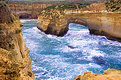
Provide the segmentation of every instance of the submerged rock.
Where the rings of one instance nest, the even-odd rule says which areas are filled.
[[[74,78],[77,80],[121,80],[121,71],[120,70],[112,69],[111,70],[110,68],[106,70],[102,73],[104,74],[93,74],[90,72],[86,72],[82,75],[79,75]]]
[[[67,46],[71,49],[75,49],[75,47],[69,45]]]

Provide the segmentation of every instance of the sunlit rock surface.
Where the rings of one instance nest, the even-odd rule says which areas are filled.
[[[0,3],[0,80],[35,80],[33,72],[31,70],[31,63],[32,59],[28,56],[29,51],[27,47],[25,46],[24,39],[23,39],[21,31],[22,31],[22,25],[19,19],[17,18],[19,17],[14,16],[11,12],[8,7],[5,3]]]
[[[19,16],[19,18],[24,19],[37,19],[38,15],[40,14],[40,10],[41,10],[47,7],[47,6],[51,6],[52,4],[47,3],[35,2],[12,2],[8,4],[8,5],[13,12]]]
[[[100,4],[94,3],[96,4],[91,4],[90,6],[80,10],[76,9],[78,10],[66,10],[64,11],[64,15],[59,14],[59,18],[54,18],[43,15],[41,15],[38,17],[38,21],[37,26],[40,30],[44,31],[45,33],[59,36],[61,35],[62,37],[68,30],[68,24],[71,23],[76,23],[87,26],[88,27],[91,34],[102,35],[106,36],[107,38],[115,40],[119,40],[120,42],[121,35],[120,37],[121,33],[121,20],[120,16],[121,18],[120,12],[107,12],[106,8],[104,3],[98,3]],[[58,12],[57,10],[56,12]]]
[[[41,15],[38,17],[37,28],[41,30],[42,32],[43,30],[46,34],[50,34],[59,36],[63,36],[67,33],[68,29],[67,25],[68,27],[68,23],[66,19],[67,19],[66,16],[63,16],[60,11],[56,11],[56,13],[59,15],[55,15],[55,13],[53,13],[53,14],[49,16]]]
[[[108,69],[104,71],[103,74],[93,74],[90,72],[86,72],[82,75],[79,75],[74,78],[77,80],[121,80],[121,71],[114,69]]]

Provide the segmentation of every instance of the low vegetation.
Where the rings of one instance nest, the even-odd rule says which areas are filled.
[[[110,0],[105,3],[107,10],[113,12],[117,11],[121,11],[121,0]]]
[[[2,7],[7,6],[6,1],[0,1],[0,7]]]
[[[46,16],[51,16],[53,18],[58,18],[59,16],[59,14],[64,15],[64,10],[67,9],[72,9],[70,10],[76,9],[80,9],[85,7],[89,5],[87,2],[87,4],[83,4],[79,3],[77,4],[67,4],[55,5],[49,6],[46,8],[40,11],[40,14]]]

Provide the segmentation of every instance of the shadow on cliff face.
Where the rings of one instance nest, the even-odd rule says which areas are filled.
[[[31,63],[32,59],[30,59],[28,55],[29,51],[27,47],[25,45],[22,35],[21,31],[22,29],[21,30],[22,25],[20,21],[17,16],[14,15],[9,9],[6,3],[2,1],[0,1],[0,80],[35,80],[33,72],[31,70]]]
[[[11,13],[11,12],[7,6],[9,6],[4,2],[0,2],[0,23],[5,23],[5,22],[9,23],[13,22],[14,17]]]
[[[68,32],[68,27],[65,28],[60,30],[59,34],[57,31],[57,30],[51,27],[47,27],[49,28],[45,31],[46,34],[50,34],[60,36],[62,37],[63,36]],[[53,25],[53,27],[54,27],[54,26]]]

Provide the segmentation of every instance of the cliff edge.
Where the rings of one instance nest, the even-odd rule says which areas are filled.
[[[40,14],[40,10],[41,10],[47,7],[47,6],[51,6],[51,4],[49,4],[38,2],[36,2],[32,1],[34,2],[28,1],[27,2],[23,0],[23,2],[21,1],[16,1],[18,2],[14,1],[16,2],[13,1],[9,2],[8,5],[11,10],[12,11],[19,16],[20,19],[37,19],[38,15]]]
[[[8,6],[4,2],[0,2],[0,80],[35,80],[33,72],[31,70],[31,63],[32,59],[28,56],[29,51],[27,47],[25,46],[24,39],[23,39],[21,31],[22,31],[22,25],[20,21],[17,16],[16,16],[9,10]]]
[[[90,72],[86,72],[82,75],[79,75],[74,78],[77,80],[121,80],[121,71],[114,69],[108,69],[104,71],[103,74],[93,74]]]
[[[121,15],[120,7],[117,6],[121,4],[121,2],[117,2],[113,3],[111,2],[109,2],[105,3],[94,3],[84,8],[77,9],[79,8],[75,6],[74,9],[67,9],[63,10],[63,4],[62,7],[56,6],[51,6],[49,9],[45,10],[42,11],[40,17],[39,15],[37,25],[38,29],[39,29],[47,34],[50,34],[59,36],[63,36],[67,33],[68,29],[69,22],[70,23],[75,23],[83,25],[88,27],[90,34],[101,35],[105,36],[109,39],[114,40],[121,41],[121,23],[120,25],[121,18],[119,17],[121,17],[120,13]],[[115,4],[117,5],[114,12],[110,11],[112,10],[110,6],[110,4]],[[117,3],[119,4],[116,4]]]

